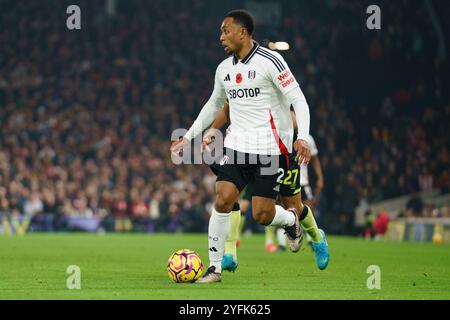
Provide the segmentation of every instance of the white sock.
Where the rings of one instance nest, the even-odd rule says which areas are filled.
[[[277,232],[277,236],[278,242],[280,246],[284,246],[285,248],[286,244],[286,237],[284,233],[284,230],[279,228],[278,228],[276,232]]]
[[[224,254],[226,240],[227,240],[230,227],[230,213],[219,213],[213,207],[211,216],[209,221],[208,236],[209,258],[210,262],[210,266],[215,266],[215,272],[221,273],[221,268],[222,258]]]
[[[276,211],[275,216],[273,220],[269,225],[272,226],[284,228],[290,226],[294,225],[295,221],[295,217],[293,213],[290,211],[285,210],[284,208],[278,205],[275,206]]]

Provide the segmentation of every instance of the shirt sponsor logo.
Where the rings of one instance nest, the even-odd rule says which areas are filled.
[[[229,89],[227,92],[230,100],[240,98],[251,98],[256,97],[261,93],[260,88],[246,88],[244,89]]]
[[[285,88],[290,85],[296,82],[294,78],[289,71],[283,71],[278,77],[278,79],[282,87]]]

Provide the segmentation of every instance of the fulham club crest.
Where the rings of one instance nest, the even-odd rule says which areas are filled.
[[[255,79],[256,75],[256,71],[252,70],[251,69],[248,73],[248,79],[253,80],[251,79]]]

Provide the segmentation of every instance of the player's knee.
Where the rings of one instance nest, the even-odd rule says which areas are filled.
[[[215,203],[215,207],[216,211],[223,213],[227,213],[232,211],[233,208],[235,203],[235,199],[233,199],[230,197],[226,195],[220,193],[216,195]]]
[[[298,214],[300,215],[303,211],[304,207],[303,203],[299,202],[301,203],[298,203],[295,205],[289,208],[295,208]]]
[[[300,201],[294,201],[296,202],[290,201],[283,201],[282,199],[282,204],[285,209],[295,208],[299,215],[302,211],[303,211],[304,207],[303,203]]]
[[[254,210],[253,213],[253,217],[255,221],[259,224],[266,226],[270,225],[270,224],[273,220],[274,216],[274,212],[272,212],[268,210],[263,209],[258,211]]]

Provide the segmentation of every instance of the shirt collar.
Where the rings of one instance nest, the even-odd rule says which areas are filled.
[[[249,62],[256,52],[257,48],[258,50],[259,44],[255,41],[253,41],[253,47],[250,51],[240,62],[246,64]],[[234,56],[233,54],[233,65],[236,65],[239,61],[235,54]]]

